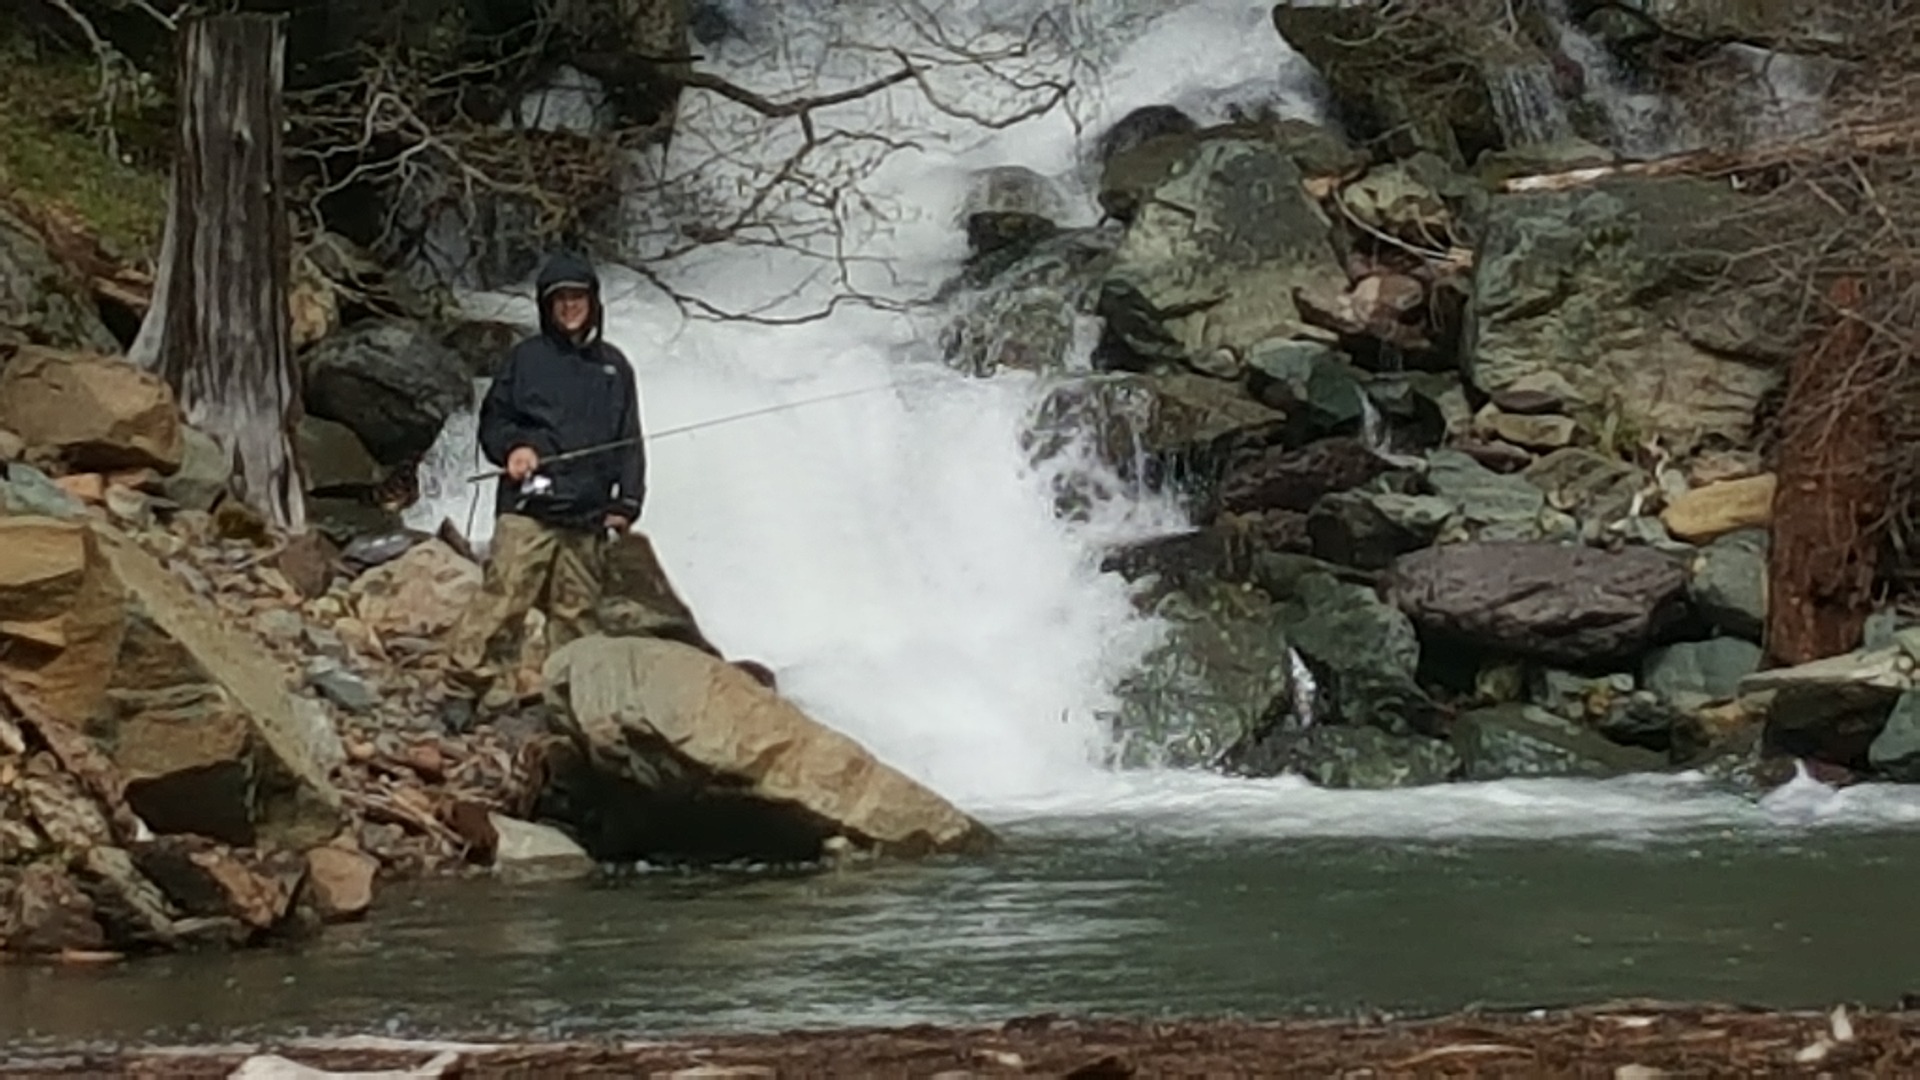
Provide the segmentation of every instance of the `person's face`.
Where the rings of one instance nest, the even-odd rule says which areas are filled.
[[[550,301],[553,319],[561,329],[570,335],[578,335],[587,325],[590,314],[590,295],[586,289],[561,289],[553,293]]]

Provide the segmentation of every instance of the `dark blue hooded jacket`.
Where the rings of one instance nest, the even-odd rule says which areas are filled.
[[[598,276],[587,261],[563,253],[549,260],[535,281],[541,331],[515,345],[499,368],[479,411],[479,441],[488,460],[503,469],[513,448],[529,446],[543,459],[537,473],[551,481],[550,491],[524,496],[519,483],[502,476],[496,495],[496,513],[519,513],[553,525],[596,530],[608,514],[617,513],[637,522],[645,496],[645,453],[636,380],[623,352],[602,339],[604,313]],[[592,296],[588,325],[582,342],[573,341],[552,321],[548,299],[550,291],[562,285],[585,286]],[[554,456],[621,440],[633,440],[627,445],[555,464],[547,461]]]

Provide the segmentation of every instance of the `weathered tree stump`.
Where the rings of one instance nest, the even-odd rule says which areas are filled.
[[[279,16],[240,14],[195,18],[181,25],[178,64],[178,144],[154,302],[129,355],[170,383],[189,423],[211,436],[233,460],[233,494],[281,528],[295,533],[305,528],[304,488],[291,434],[300,417],[299,382],[291,347],[288,308],[290,253],[282,174],[284,22]]]
[[[1892,489],[1888,413],[1894,374],[1889,354],[1872,348],[1871,326],[1859,316],[1864,288],[1856,277],[1836,280],[1828,295],[1837,319],[1825,336],[1794,361],[1782,410],[1778,472],[1768,579],[1767,653],[1777,663],[1790,666],[1844,653],[1858,646],[1873,605],[1881,543],[1886,533]]]

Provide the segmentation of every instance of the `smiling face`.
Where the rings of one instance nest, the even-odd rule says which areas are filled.
[[[567,335],[579,337],[587,327],[591,314],[591,298],[588,290],[576,288],[564,288],[553,291],[549,298],[550,310],[554,321]]]

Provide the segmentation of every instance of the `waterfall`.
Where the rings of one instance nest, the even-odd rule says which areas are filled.
[[[1103,783],[1113,686],[1158,642],[1162,627],[1136,612],[1127,582],[1098,568],[1108,545],[1185,528],[1179,512],[1113,476],[1084,448],[1030,463],[1021,442],[1046,379],[1016,372],[979,380],[948,371],[932,352],[944,312],[844,304],[793,325],[699,319],[645,278],[609,270],[607,335],[635,364],[647,427],[656,431],[867,387],[883,389],[651,440],[644,529],[708,634],[729,654],[766,662],[799,705],[972,810]],[[958,116],[1008,108],[989,79],[941,86],[938,107],[910,83],[815,115],[819,132],[880,133],[919,150],[887,150],[849,137],[816,166],[846,184],[833,243],[858,251],[854,261],[754,242],[714,243],[650,269],[679,293],[733,311],[821,312],[828,297],[847,288],[894,302],[929,295],[958,270],[964,242],[954,218],[970,172],[1015,163],[1057,180],[1073,199],[1080,225],[1097,219],[1080,150],[1089,136],[1139,104],[1169,101],[1223,110],[1249,98],[1283,102],[1308,72],[1273,31],[1264,2],[1205,0],[1171,12],[1147,0],[1127,0],[1095,18],[1080,4],[1045,12],[1071,43],[1051,75],[1074,78],[1075,93],[1057,110],[999,130]],[[753,16],[757,36],[778,46],[722,40],[707,66],[772,98],[823,93],[869,80],[894,59],[844,43],[899,41],[898,6],[762,5]],[[764,167],[795,147],[792,129],[743,143],[739,135],[765,123],[731,101],[690,94],[668,154],[635,162],[648,183],[667,183],[672,198],[637,196],[632,209],[636,249],[658,255],[693,213],[723,221],[730,166],[717,147]],[[490,491],[462,483],[473,464],[471,415],[451,421],[427,466],[426,497],[409,514],[417,527],[477,518],[476,541],[490,535]],[[1034,4],[982,2],[945,8],[943,32],[988,48],[997,26],[1032,24]],[[1055,515],[1053,491],[1079,475],[1108,497],[1072,521]],[[473,314],[531,323],[532,307],[523,296],[475,295],[465,300]],[[1085,353],[1092,335],[1076,333],[1071,348]]]

